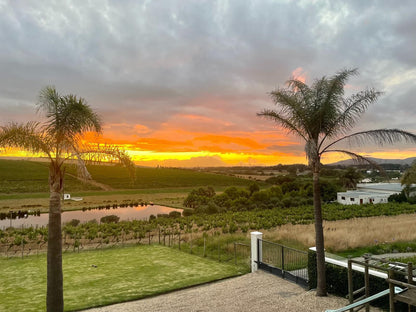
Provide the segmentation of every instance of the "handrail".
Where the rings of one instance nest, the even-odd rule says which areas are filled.
[[[416,289],[416,285],[411,284],[407,283],[392,279],[389,278],[385,280],[388,282],[399,286],[406,288]]]
[[[375,300],[388,294],[389,294],[390,290],[388,289],[371,296],[367,298],[354,303],[339,309],[329,310],[324,311],[326,312],[342,312],[347,311],[354,308],[358,307]],[[399,293],[403,292],[403,289],[398,287],[395,287],[394,292],[395,290],[395,294],[399,294]]]

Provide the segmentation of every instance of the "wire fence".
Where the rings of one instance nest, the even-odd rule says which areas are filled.
[[[76,231],[68,233],[63,232],[62,244],[63,252],[80,252],[84,250],[101,249],[129,245],[158,244],[202,257],[242,266],[248,269],[250,266],[250,245],[245,242],[249,241],[242,236],[230,234],[221,234],[217,231],[203,232],[182,231],[163,228],[159,228],[155,230],[144,232],[138,232],[123,230],[119,231],[114,230],[111,234],[98,232],[77,233]],[[23,227],[13,235],[0,237],[0,257],[24,257],[46,253],[48,237],[47,228],[43,227],[33,228],[26,228],[27,233]]]

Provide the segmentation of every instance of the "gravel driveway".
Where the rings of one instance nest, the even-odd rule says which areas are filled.
[[[258,312],[281,311],[323,311],[342,307],[348,304],[346,299],[332,296],[324,297],[316,297],[314,291],[306,291],[297,285],[265,272],[259,271],[238,277],[173,292],[145,299],[86,310],[84,312],[135,312],[139,311],[154,312],[206,312],[210,311],[219,312],[248,312],[254,311]],[[371,311],[380,311],[375,309]]]

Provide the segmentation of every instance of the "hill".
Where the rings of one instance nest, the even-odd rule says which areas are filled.
[[[150,189],[184,187],[214,186],[247,186],[251,181],[230,176],[185,169],[136,167],[136,179],[133,184],[126,169],[120,166],[114,165],[89,165],[87,167],[95,181],[107,185],[113,189]],[[48,163],[44,162],[21,160],[0,159],[0,193],[25,193],[48,192]],[[70,164],[66,166],[65,185],[65,191],[72,192],[100,190],[98,186],[82,183],[76,177],[76,167]]]
[[[369,157],[369,159],[378,164],[391,164],[404,165],[408,165],[410,166],[416,159],[416,157],[412,157],[403,159],[389,159],[373,158]],[[335,166],[339,165],[344,166],[350,166],[356,164],[351,158],[347,160],[340,161],[333,163],[327,165]]]

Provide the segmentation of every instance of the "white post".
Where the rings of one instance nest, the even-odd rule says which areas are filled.
[[[251,232],[251,272],[254,272],[258,270],[258,265],[257,261],[261,261],[262,259],[262,253],[261,246],[262,245],[258,246],[258,239],[262,239],[262,235],[264,235],[260,232]]]

